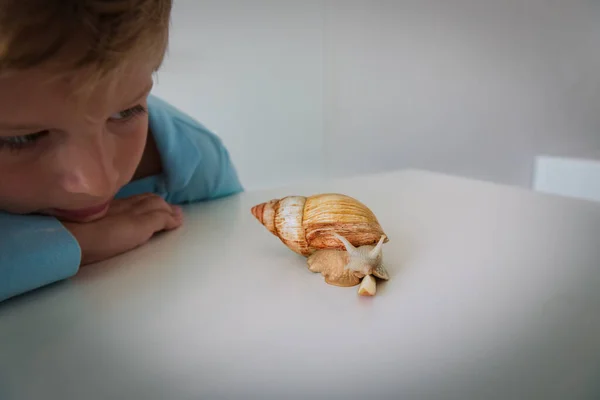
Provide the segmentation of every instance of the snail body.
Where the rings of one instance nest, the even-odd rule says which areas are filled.
[[[258,221],[292,251],[307,258],[308,269],[314,272],[320,272],[328,284],[346,287],[362,284],[359,293],[363,295],[374,295],[375,287],[371,275],[385,280],[389,278],[382,261],[382,246],[389,241],[374,213],[364,204],[350,196],[334,193],[325,193],[311,196],[288,196],[278,199],[273,199],[252,207],[251,212]],[[369,284],[364,289],[362,283]]]

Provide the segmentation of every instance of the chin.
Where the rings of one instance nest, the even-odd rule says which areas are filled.
[[[108,212],[110,203],[110,200],[102,204],[85,209],[73,209],[69,210],[57,209],[52,209],[44,210],[41,214],[52,216],[63,222],[84,223],[92,222],[104,218]]]
[[[88,223],[96,221],[101,219],[105,217],[108,211],[105,211],[94,215],[83,217],[66,216],[54,214],[47,214],[56,218],[61,222],[76,223]]]

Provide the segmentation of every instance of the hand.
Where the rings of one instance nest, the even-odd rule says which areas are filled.
[[[101,219],[85,223],[61,222],[68,229],[78,242],[82,251],[82,265],[98,262],[129,251],[146,243],[157,232],[176,229],[182,224],[182,213],[179,207],[170,205],[157,195],[153,194],[145,194],[123,199],[113,200],[106,215]]]

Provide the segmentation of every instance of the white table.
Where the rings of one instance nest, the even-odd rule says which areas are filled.
[[[393,399],[598,399],[600,388],[600,204],[562,198],[486,183],[417,171],[405,171],[242,195],[186,208],[186,225],[181,230],[162,236],[131,253],[83,270],[76,278],[0,305],[0,398],[4,400],[41,399]],[[332,191],[350,194],[367,204],[377,215],[391,241],[383,249],[391,277],[374,298],[358,298],[355,288],[337,288],[324,283],[321,276],[308,271],[303,258],[292,253],[250,215],[250,206],[277,196]]]

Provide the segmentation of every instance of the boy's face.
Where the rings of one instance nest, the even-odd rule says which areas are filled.
[[[117,191],[132,179],[143,153],[148,133],[147,100],[152,84],[152,65],[139,64],[95,87],[91,94],[73,95],[75,87],[65,79],[55,80],[42,69],[25,71],[0,78],[0,210],[21,214],[41,213],[72,221],[86,221],[102,217]]]

